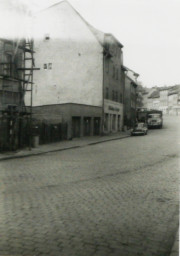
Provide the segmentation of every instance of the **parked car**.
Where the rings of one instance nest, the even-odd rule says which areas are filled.
[[[147,135],[148,131],[148,128],[146,123],[144,123],[140,122],[142,123],[137,123],[133,129],[131,131],[131,135]]]

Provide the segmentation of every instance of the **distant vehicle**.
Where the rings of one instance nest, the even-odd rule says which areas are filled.
[[[144,108],[140,108],[138,109],[137,110],[137,120],[138,122],[142,122],[147,123],[149,129],[150,128],[162,128],[163,124],[163,115],[162,111],[158,110],[151,110]]]
[[[144,123],[140,122],[142,123],[137,123],[133,129],[131,131],[131,136],[136,135],[147,135],[148,131],[148,128],[146,123]]]
[[[163,122],[162,111],[154,110],[152,110],[148,112],[147,119],[147,123],[149,128],[162,128],[163,124]]]

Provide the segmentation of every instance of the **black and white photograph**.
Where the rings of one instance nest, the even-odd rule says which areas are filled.
[[[179,256],[179,181],[180,157],[180,0],[17,0],[0,0],[0,256]]]

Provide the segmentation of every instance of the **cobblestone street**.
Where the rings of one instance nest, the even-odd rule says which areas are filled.
[[[0,255],[17,255],[35,256],[39,255],[84,256],[169,256],[178,226],[178,220],[179,214],[178,210],[179,204],[178,192],[179,152],[180,139],[178,131],[180,127],[180,117],[165,117],[163,129],[149,130],[148,136],[139,136],[129,137],[122,140],[116,140],[90,146],[42,155],[4,161],[0,161]]]

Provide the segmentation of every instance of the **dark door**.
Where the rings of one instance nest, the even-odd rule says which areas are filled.
[[[80,117],[72,117],[72,137],[80,137]]]
[[[121,120],[121,116],[119,114],[118,117],[118,131],[120,131],[120,127],[121,123],[120,124]]]
[[[100,117],[95,117],[94,120],[94,135],[100,135]]]
[[[90,136],[90,130],[91,122],[91,118],[89,117],[85,117],[84,120],[84,136]]]

